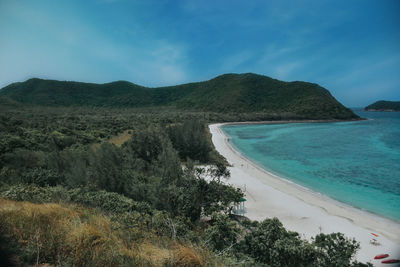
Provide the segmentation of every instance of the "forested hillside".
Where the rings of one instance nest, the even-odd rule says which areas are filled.
[[[363,266],[352,259],[359,246],[355,240],[346,238],[341,234],[319,235],[312,241],[303,240],[298,233],[287,231],[277,219],[267,219],[261,222],[253,222],[243,217],[232,214],[232,207],[242,199],[243,192],[221,182],[223,177],[230,177],[225,161],[213,148],[208,135],[206,123],[212,120],[220,120],[220,115],[212,113],[197,113],[148,110],[89,108],[17,107],[0,106],[0,266],[25,266],[39,264],[50,266]],[[115,138],[126,132],[125,142],[115,142]],[[198,165],[209,165],[209,169],[201,169]]]
[[[248,73],[246,74],[228,74],[222,75],[208,81],[156,88],[150,88],[123,81],[101,84],[36,79],[30,79],[24,82],[14,83],[0,90],[0,103],[47,106],[62,106],[132,108],[164,108],[188,111],[212,112],[225,114],[240,113],[262,114],[265,118],[290,119],[354,119],[359,117],[341,104],[325,89],[316,84],[304,82],[284,82],[261,75]]]
[[[364,108],[365,110],[370,111],[400,111],[400,101],[388,101],[380,100],[382,101],[378,101]]]

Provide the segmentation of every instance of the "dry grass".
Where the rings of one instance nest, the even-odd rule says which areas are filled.
[[[32,263],[49,263],[56,264],[62,262],[68,262],[75,266],[91,265],[96,266],[104,266],[117,265],[121,263],[126,259],[135,260],[135,253],[132,253],[129,248],[125,247],[117,232],[112,230],[110,221],[106,217],[91,210],[75,206],[64,206],[57,204],[35,204],[27,202],[18,202],[0,199],[0,227],[16,240],[23,249],[24,253],[23,260]]]
[[[102,142],[108,142],[115,145],[119,147],[124,143],[128,141],[132,137],[133,133],[133,130],[129,129],[128,129],[118,135],[110,137],[107,141],[107,139],[103,139],[101,142],[92,144],[91,147],[96,150],[97,149],[101,146]]]
[[[126,130],[120,134],[116,136],[111,137],[109,140],[110,143],[114,144],[119,147],[120,146],[131,138],[133,134],[133,130]]]
[[[205,266],[205,260],[209,263],[212,258],[208,252],[202,249],[183,245],[164,237],[162,242],[156,235],[144,240],[129,240],[129,233],[116,230],[108,218],[92,210],[73,205],[51,204],[35,204],[28,202],[19,202],[0,199],[0,229],[15,240],[23,251],[23,255],[19,255],[22,261],[31,264],[42,264],[60,265],[61,263],[74,266],[161,266],[165,265],[174,266]]]
[[[179,266],[205,266],[205,265],[201,256],[192,248],[180,245],[177,245],[177,246],[174,252],[175,260],[176,265]]]
[[[146,241],[142,243],[142,244],[139,248],[139,253],[141,257],[142,258],[152,263],[153,265],[158,266],[162,266],[164,262],[165,262],[171,259],[171,251],[165,248],[161,248],[155,245],[148,241]]]
[[[145,259],[155,266],[166,266],[164,265],[173,266],[205,266],[204,261],[201,255],[193,248],[177,243],[171,243],[168,248],[163,248],[157,245],[150,242],[151,241],[143,242],[139,249],[139,253],[142,258]]]

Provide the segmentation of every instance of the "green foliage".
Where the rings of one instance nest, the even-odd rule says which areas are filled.
[[[391,111],[400,111],[400,101],[386,101],[382,100],[374,103],[365,107],[365,110],[370,111],[375,111],[373,110],[380,111],[386,111],[384,110]]]
[[[168,134],[171,140],[174,147],[178,152],[181,159],[185,161],[188,157],[193,160],[197,160],[204,163],[210,161],[210,153],[212,150],[211,146],[206,136],[206,130],[203,123],[199,121],[195,120],[189,120],[191,121],[186,121],[182,124],[174,125],[168,127]]]
[[[17,254],[24,264],[34,264],[39,253],[41,262],[65,265],[162,265],[218,265],[223,261],[226,265],[259,266],[267,265],[278,266],[315,266],[322,265],[363,266],[356,262],[350,262],[358,245],[340,236],[317,236],[313,244],[300,239],[297,233],[286,231],[277,219],[265,221],[261,223],[245,220],[239,224],[227,217],[233,204],[238,203],[243,196],[241,191],[221,182],[221,178],[230,176],[224,161],[213,148],[204,123],[212,121],[231,121],[268,118],[277,119],[292,115],[265,111],[258,113],[226,113],[177,111],[170,107],[157,109],[62,108],[28,107],[13,108],[0,106],[0,202],[5,203],[3,211],[7,214],[10,203],[3,199],[48,204],[36,206],[31,203],[15,204],[39,212],[43,217],[25,218],[25,213],[19,213],[18,209],[7,215],[8,222],[0,230],[0,248],[5,241],[10,247],[6,254]],[[208,82],[213,86],[220,86],[223,81],[233,79],[230,85],[235,93],[240,84],[255,83],[259,77],[227,75]],[[131,128],[132,137],[119,147],[109,142],[112,137]],[[92,96],[98,85],[93,85],[79,93],[77,89],[82,85],[65,83],[74,93]],[[182,87],[178,86],[172,95],[178,107]],[[201,89],[200,83],[189,85],[198,89],[185,92],[186,97]],[[156,262],[147,256],[159,253],[161,260]],[[38,83],[46,91],[46,82],[32,80],[31,85]],[[211,224],[200,220],[209,215],[214,216]],[[138,240],[147,240],[140,249],[136,247]],[[157,105],[166,104],[165,99],[157,97]],[[60,104],[66,105],[73,100],[67,97]],[[119,83],[106,86],[131,86],[124,83]],[[147,251],[141,257],[136,257],[137,251]],[[201,168],[194,166],[199,162],[209,167]],[[128,99],[123,103],[130,105],[137,102]],[[346,260],[337,256],[347,252]],[[162,95],[172,91],[159,90]],[[90,101],[101,101],[101,96]],[[61,214],[79,216],[72,218]],[[256,102],[245,103],[257,106]],[[61,217],[48,216],[54,213]],[[210,261],[203,262],[204,257]],[[67,210],[62,206],[69,205]],[[63,223],[57,222],[60,217]]]
[[[210,245],[212,249],[219,251],[223,251],[225,252],[230,249],[236,244],[238,235],[240,231],[235,222],[230,220],[228,215],[214,214],[212,218],[212,226],[208,227],[205,232],[206,242]]]
[[[22,173],[21,177],[21,181],[22,183],[35,184],[41,186],[55,186],[59,181],[59,177],[57,173],[52,170],[41,168],[31,168],[33,169],[29,169]]]
[[[84,205],[88,207],[98,208],[104,211],[115,213],[120,213],[136,211],[142,213],[151,213],[152,211],[150,207],[147,203],[143,202],[136,202],[129,198],[123,196],[117,193],[112,192],[100,191],[90,191],[86,192],[80,189],[76,189],[70,190],[68,192],[70,196],[70,201],[76,203]]]
[[[60,186],[54,187],[41,187],[34,185],[30,185],[18,184],[13,186],[5,187],[1,188],[0,197],[5,198],[10,200],[23,201],[27,201],[35,203],[46,203],[64,201],[70,201],[69,192],[65,188]]]
[[[318,256],[311,245],[299,237],[298,233],[287,231],[282,224],[277,218],[273,219],[266,219],[253,228],[251,232],[247,234],[244,238],[238,245],[236,249],[241,253],[248,254],[259,262],[274,266],[312,266]]]
[[[87,176],[87,185],[92,186],[99,189],[104,189],[109,191],[120,192],[123,190],[124,182],[120,177],[121,173],[121,168],[123,165],[123,155],[118,147],[114,145],[108,143],[104,143],[96,150],[91,150],[89,154],[89,166]]]
[[[99,84],[33,79],[20,83],[14,83],[0,90],[0,96],[6,104],[10,100],[27,105],[60,106],[133,107],[137,108],[148,107],[168,107],[183,110],[215,112],[224,113],[263,112],[271,114],[276,113],[275,117],[317,119],[347,119],[358,118],[355,114],[341,104],[325,89],[315,84],[303,82],[284,82],[260,75],[248,73],[244,74],[228,74],[222,75],[208,81],[158,88],[148,88],[123,81],[104,84]],[[73,140],[55,139],[62,145],[67,145]]]
[[[318,252],[322,254],[319,258],[319,264],[322,266],[357,266],[360,264],[356,262],[352,263],[351,262],[356,252],[360,247],[359,243],[355,240],[346,238],[342,233],[333,233],[328,235],[321,233],[315,237],[313,244],[317,249]]]
[[[161,153],[163,148],[163,142],[165,142],[165,136],[158,136],[163,133],[154,129],[149,129],[142,129],[136,132],[135,133],[131,140],[124,144],[124,147],[131,153],[133,157],[141,159],[150,164],[156,160]]]
[[[105,212],[114,213],[120,213],[136,211],[142,213],[147,213],[151,214],[152,210],[148,204],[143,202],[138,202],[119,194],[112,192],[107,192],[103,190],[99,191],[90,191],[84,188],[78,188],[69,190],[62,186],[50,187],[41,187],[34,185],[27,185],[19,184],[12,186],[3,188],[0,192],[0,197],[2,197],[10,200],[25,201],[36,203],[52,203],[65,202],[74,203],[86,206],[86,207],[97,208]]]
[[[238,244],[235,248],[237,256],[249,255],[260,263],[266,264],[269,266],[355,266],[371,266],[368,264],[363,264],[352,260],[356,252],[359,248],[359,243],[352,239],[345,238],[342,233],[335,233],[327,235],[321,233],[315,237],[314,241],[310,243],[300,238],[299,234],[295,232],[287,231],[276,217],[272,219],[267,219],[259,223],[252,223],[246,222],[247,229],[250,230]]]
[[[95,147],[87,146],[81,143],[62,148],[56,145],[51,152],[43,151],[16,150],[12,153],[6,153],[0,156],[4,165],[0,173],[3,182],[7,184],[16,184],[20,183],[44,186],[62,185],[69,188],[86,187],[93,191],[103,190],[122,194],[136,201],[148,203],[152,208],[169,211],[173,216],[187,216],[192,222],[200,220],[202,210],[206,215],[216,211],[227,211],[230,204],[240,198],[241,194],[234,189],[221,183],[219,179],[208,183],[202,178],[195,175],[194,171],[183,173],[179,155],[174,148],[166,131],[166,127],[155,124],[148,127],[144,126],[136,128],[131,139],[119,147],[104,141]],[[211,176],[217,177],[225,176],[226,167],[220,163]],[[206,140],[204,126],[201,125],[201,140]],[[67,135],[71,132],[64,127],[61,131]]]

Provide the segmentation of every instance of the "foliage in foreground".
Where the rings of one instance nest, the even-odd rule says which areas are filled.
[[[207,250],[188,244],[178,242],[162,235],[157,235],[145,230],[147,227],[140,217],[136,217],[136,227],[123,228],[120,223],[92,210],[73,205],[53,204],[35,204],[27,202],[18,202],[0,199],[0,233],[3,239],[14,243],[21,262],[33,264],[44,263],[65,266],[158,266],[165,264],[187,266],[204,266],[204,262],[213,263],[218,263]]]
[[[248,220],[234,220],[230,216],[217,213],[213,214],[209,225],[192,224],[188,218],[172,216],[166,212],[151,209],[119,194],[104,191],[92,192],[81,189],[69,190],[59,186],[43,188],[30,185],[17,185],[2,189],[0,196],[10,199],[27,200],[32,202],[16,202],[9,200],[0,200],[1,238],[9,244],[14,244],[9,255],[18,254],[20,261],[34,263],[39,258],[41,263],[64,264],[68,263],[78,266],[76,262],[83,261],[90,265],[94,261],[102,261],[103,256],[124,266],[146,262],[150,265],[160,266],[167,262],[173,265],[186,259],[186,266],[219,265],[266,266],[369,266],[352,260],[360,245],[355,240],[346,238],[339,233],[317,235],[312,242],[301,239],[298,233],[287,231],[278,219],[267,219],[261,222],[252,222]],[[110,247],[106,247],[106,251],[98,250],[94,256],[75,259],[76,251],[72,254],[69,239],[64,240],[69,233],[78,232],[69,226],[89,229],[84,236],[80,236],[82,243],[98,242],[97,239],[107,237],[116,245],[111,248],[115,251],[110,253]],[[89,249],[92,245],[82,246],[82,250]],[[181,256],[182,250],[191,255]],[[92,254],[82,251],[78,255]],[[120,244],[129,247],[117,248]],[[49,241],[38,241],[39,237]],[[130,252],[125,254],[117,251]],[[98,230],[90,231],[93,227]],[[102,246],[109,244],[105,241]],[[102,223],[90,223],[94,221]]]
[[[208,244],[217,252],[227,255],[235,255],[237,261],[253,265],[280,266],[373,266],[353,261],[355,254],[359,248],[359,243],[352,239],[346,238],[342,233],[334,233],[327,235],[322,233],[318,235],[310,242],[300,238],[299,233],[286,230],[277,218],[267,219],[261,222],[253,222],[246,220],[239,224],[231,220],[225,215],[218,215],[214,216],[214,224],[206,230],[206,236]]]
[[[318,235],[313,242],[302,240],[297,233],[288,232],[277,219],[266,220],[260,223],[237,219],[230,214],[231,205],[240,200],[242,192],[221,182],[221,177],[229,177],[229,172],[220,157],[213,150],[203,121],[229,119],[229,115],[181,113],[132,113],[121,110],[99,110],[43,109],[30,112],[23,110],[7,110],[0,115],[0,199],[0,244],[0,263],[6,265],[15,262],[23,264],[47,263],[58,266],[230,266],[352,266],[359,264],[351,261],[358,247],[357,241],[347,239],[340,234]],[[112,144],[110,137],[126,131],[131,131],[131,138],[119,146]],[[210,166],[206,171],[196,168],[194,159]]]

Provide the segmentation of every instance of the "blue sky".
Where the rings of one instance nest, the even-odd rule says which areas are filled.
[[[186,82],[206,80],[224,73],[239,73],[252,72],[287,81],[301,80],[317,83],[326,88],[340,101],[350,107],[363,106],[380,99],[400,100],[400,0],[354,1],[283,1],[234,0],[218,1],[178,0],[174,1],[156,0],[88,0],[82,1],[0,0],[0,88],[14,81],[22,81],[33,77],[103,83],[118,80],[126,80],[146,86],[172,85]]]

